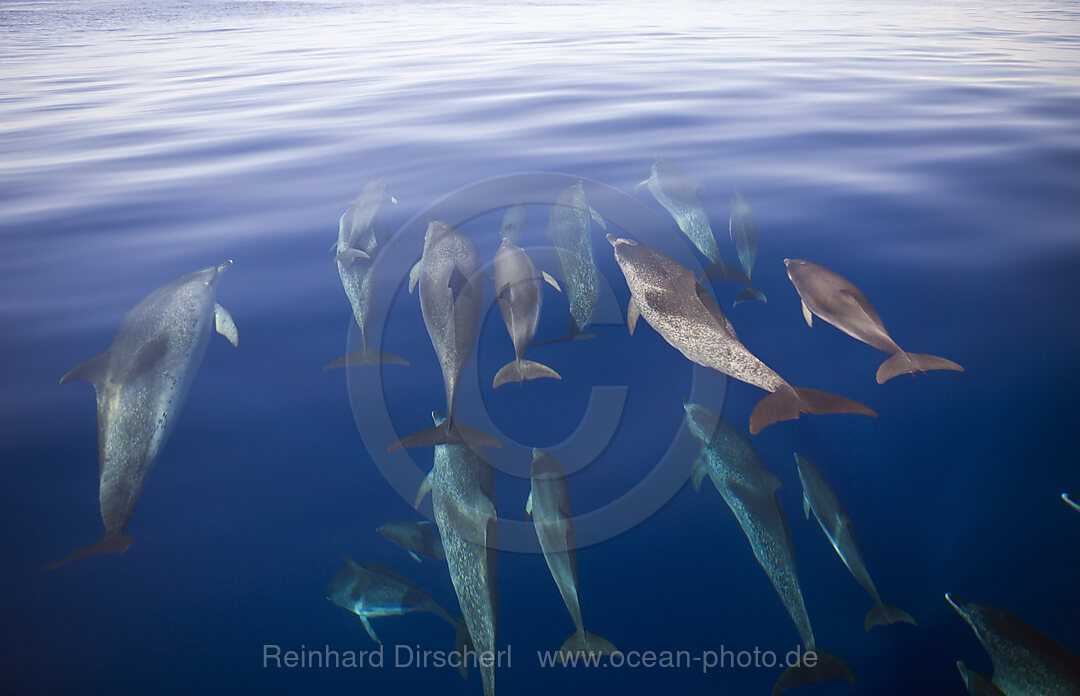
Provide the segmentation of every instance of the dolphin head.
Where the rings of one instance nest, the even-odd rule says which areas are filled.
[[[696,403],[686,402],[684,406],[687,424],[694,436],[707,445],[711,440],[720,420],[720,416],[706,407]]]

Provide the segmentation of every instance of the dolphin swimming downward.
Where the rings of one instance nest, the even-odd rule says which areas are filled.
[[[174,426],[206,350],[211,333],[215,330],[236,346],[239,335],[231,315],[215,301],[216,282],[233,261],[228,261],[181,276],[153,291],[124,316],[108,351],[73,368],[60,380],[61,384],[74,380],[91,381],[96,392],[100,475],[99,507],[106,534],[100,539],[49,566],[47,570],[86,556],[103,553],[123,553],[133,540],[124,530],[132,516],[148,474]]]
[[[836,495],[821,473],[813,463],[796,453],[795,456],[799,478],[803,488],[803,503],[804,515],[808,519],[812,511],[820,526],[841,559],[858,582],[876,603],[867,614],[864,624],[865,630],[869,631],[873,626],[903,622],[915,624],[915,620],[901,609],[883,603],[869,574],[858,547],[853,531],[851,521]]]
[[[799,413],[853,413],[876,416],[875,412],[856,401],[827,392],[792,386],[749,351],[739,340],[731,324],[692,272],[661,252],[641,243],[609,234],[607,238],[613,247],[616,260],[626,279],[631,295],[627,313],[628,328],[632,335],[639,316],[643,316],[664,339],[694,363],[711,368],[772,393],[757,404],[750,415],[750,433],[755,434],[772,423],[799,418]]]
[[[534,336],[538,324],[543,297],[541,278],[557,290],[562,291],[555,279],[545,272],[538,272],[525,251],[505,237],[496,252],[494,262],[494,274],[496,294],[501,314],[514,346],[515,359],[503,366],[496,374],[493,380],[493,389],[506,383],[543,378],[561,379],[560,375],[550,367],[524,358],[525,351]]]

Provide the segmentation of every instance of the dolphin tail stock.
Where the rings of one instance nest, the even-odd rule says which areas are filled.
[[[750,286],[750,279],[740,267],[726,263],[723,259],[719,259],[706,268],[703,274],[703,278],[713,282],[738,282]]]
[[[868,611],[864,624],[865,629],[868,633],[873,627],[880,625],[887,625],[902,622],[917,625],[915,620],[907,613],[898,607],[883,603],[878,603]]]
[[[561,379],[560,375],[553,369],[538,362],[523,359],[511,361],[501,368],[494,377],[492,388],[496,388],[508,382],[515,382],[520,383],[525,380],[531,380],[541,378]]]
[[[121,530],[112,533],[108,533],[100,539],[68,555],[44,568],[45,571],[53,570],[72,561],[94,555],[106,553],[123,554],[131,544],[133,538],[125,532]]]
[[[325,364],[322,369],[326,371],[341,367],[362,365],[385,364],[403,365],[407,366],[411,364],[406,359],[391,353],[371,348],[361,348]]]
[[[843,679],[853,684],[857,683],[849,666],[841,659],[822,650],[813,651],[816,658],[812,666],[807,663],[811,651],[808,650],[804,658],[797,664],[786,668],[773,687],[772,696],[776,696],[794,687],[806,684],[823,682],[835,679]]]
[[[533,346],[539,346],[571,341],[594,338],[596,334],[592,333],[583,333],[578,328],[573,318],[571,317],[569,330],[567,334],[561,337],[556,338],[530,344]]]
[[[582,630],[574,633],[565,640],[559,650],[559,660],[565,663],[569,655],[583,656],[587,655],[608,656],[620,652],[611,642],[599,635]]]
[[[482,456],[484,447],[494,447],[501,448],[502,444],[498,439],[482,431],[470,428],[448,418],[439,425],[425,429],[401,439],[389,447],[388,451],[392,452],[400,449],[450,444],[466,445]]]
[[[834,413],[850,413],[877,417],[876,412],[864,405],[851,399],[824,391],[805,388],[791,387],[785,384],[763,399],[754,407],[750,417],[750,434],[756,434],[769,425],[780,421],[797,419],[800,413],[808,413],[818,415]]]
[[[753,287],[749,287],[737,295],[733,303],[733,307],[750,300],[758,300],[764,303],[767,303],[767,298],[763,292]]]
[[[951,360],[927,354],[908,353],[901,351],[886,359],[879,367],[876,374],[876,380],[880,384],[900,374],[912,374],[917,371],[925,372],[932,370],[949,370],[964,372],[964,368]]]

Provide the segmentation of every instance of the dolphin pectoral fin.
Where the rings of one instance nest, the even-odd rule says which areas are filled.
[[[76,380],[82,380],[92,383],[96,388],[104,383],[108,367],[109,357],[109,352],[108,351],[81,363],[73,368],[62,377],[59,383],[62,384]]]
[[[817,660],[813,667],[805,665],[801,660],[799,664],[786,668],[775,684],[771,696],[775,696],[796,686],[827,681],[835,679],[844,679],[852,684],[856,683],[854,676],[846,663],[841,659],[822,650],[814,650]]]
[[[606,231],[606,223],[604,219],[596,210],[589,206],[589,213],[591,217],[602,229]]]
[[[932,370],[951,370],[961,372],[965,371],[963,367],[953,361],[933,355],[901,352],[893,355],[882,363],[877,370],[876,379],[879,385],[900,374],[912,374],[917,371],[925,372]]]
[[[640,191],[643,187],[647,187],[649,183],[649,179],[645,180],[637,183],[633,188],[633,193],[636,195],[640,193]]]
[[[420,278],[422,259],[412,266],[409,273],[409,293],[412,294]]]
[[[359,617],[366,631],[373,641],[381,645],[382,641],[378,638],[371,625],[368,617],[362,614],[358,614]]]
[[[767,303],[767,298],[763,292],[755,288],[749,287],[737,295],[733,303],[733,307],[737,307],[741,303],[751,300],[758,300],[764,303]]]
[[[530,517],[532,513],[532,504],[533,506],[532,497],[532,492],[531,489],[526,501],[525,510],[525,514]]]
[[[762,399],[753,409],[750,419],[750,433],[756,434],[769,425],[780,421],[797,419],[800,413],[809,413],[817,415],[836,413],[847,413],[865,415],[876,417],[876,412],[864,405],[851,399],[827,392],[805,388],[799,388],[782,385],[777,391]]]
[[[703,454],[696,459],[692,467],[690,475],[691,484],[696,492],[700,492],[701,485],[708,472],[707,465]]]
[[[913,625],[917,625],[915,620],[908,614],[897,607],[883,603],[880,603],[871,608],[865,619],[864,626],[867,633],[874,627],[880,625],[887,625],[901,622]]]
[[[633,297],[631,296],[628,303],[627,312],[627,324],[630,336],[632,336],[635,330],[636,324],[640,316],[640,309]]]
[[[958,661],[956,665],[965,684],[966,689],[969,696],[1005,696],[1005,693],[988,678],[984,675],[971,669],[962,661]]]
[[[414,498],[413,505],[414,509],[418,509],[424,497],[430,493],[433,487],[433,483],[430,472],[423,480],[420,485]]]
[[[456,301],[462,292],[468,285],[468,279],[456,265],[452,270],[448,282],[448,287],[451,291],[453,300]]]
[[[215,317],[215,331],[225,337],[234,347],[238,347],[238,331],[234,321],[231,315],[223,306],[215,303],[214,307]]]
[[[812,328],[813,314],[807,306],[805,301],[801,301],[801,307],[803,316],[808,326]]]
[[[422,563],[422,560],[416,552],[409,550],[408,552],[411,557],[418,563]]]
[[[806,520],[809,520],[811,509],[811,504],[808,495],[804,489],[803,496],[803,506],[804,516]]]
[[[350,266],[355,262],[359,260],[371,260],[371,255],[361,249],[349,248],[337,254],[334,260],[342,263],[346,266]]]
[[[562,291],[561,287],[556,279],[552,275],[545,271],[541,271],[542,279],[555,289],[561,293]]]
[[[132,540],[131,536],[121,530],[112,533],[108,533],[100,539],[47,566],[44,570],[49,571],[64,565],[74,560],[105,553],[123,554],[131,544]]]
[[[351,366],[380,364],[409,365],[409,361],[394,354],[370,348],[362,348],[327,363],[322,369],[326,371],[337,368]]]

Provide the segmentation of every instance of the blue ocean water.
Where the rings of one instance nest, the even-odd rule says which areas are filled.
[[[549,210],[534,186],[584,181],[589,198],[617,232],[638,234],[690,266],[702,262],[647,191],[633,192],[659,155],[702,183],[701,196],[727,261],[736,259],[724,228],[735,187],[754,203],[760,236],[755,283],[770,299],[729,308],[738,286],[713,286],[744,344],[794,384],[833,391],[869,404],[880,417],[810,416],[772,426],[750,440],[781,481],[804,597],[820,646],[847,660],[859,681],[802,687],[798,693],[962,693],[956,659],[989,673],[989,659],[942,597],[946,591],[1004,608],[1076,651],[1080,646],[1076,583],[1080,517],[1057,497],[1080,486],[1075,450],[1080,340],[1075,304],[1080,256],[1080,13],[1065,3],[704,3],[302,2],[243,0],[170,3],[109,0],[94,3],[8,2],[0,6],[0,381],[2,567],[0,678],[4,693],[387,692],[481,693],[479,678],[440,668],[391,668],[394,645],[452,648],[452,631],[429,614],[375,620],[389,659],[383,669],[264,668],[264,648],[372,650],[358,619],[324,599],[343,552],[405,571],[452,609],[457,605],[443,565],[415,562],[373,531],[386,520],[416,518],[407,489],[432,465],[430,449],[387,458],[384,418],[399,437],[424,427],[445,401],[437,363],[404,273],[421,252],[416,228],[432,210],[451,211],[490,260],[504,205],[528,202],[525,245],[543,268],[556,271],[543,232]],[[709,483],[698,494],[682,482],[697,451],[682,425],[684,397],[702,398],[742,430],[762,391],[693,367],[642,321],[631,338],[621,320],[629,293],[598,228],[593,248],[606,284],[593,340],[531,348],[528,356],[557,368],[564,379],[490,388],[490,377],[513,353],[489,290],[465,411],[497,428],[508,445],[497,455],[499,508],[509,542],[499,558],[500,647],[511,646],[512,664],[496,674],[500,693],[660,692],[769,693],[779,669],[541,669],[535,651],[557,648],[573,628],[542,557],[527,545],[528,448],[592,442],[596,461],[563,459],[581,520],[579,566],[585,625],[625,650],[792,650],[799,637],[733,517]],[[232,258],[217,295],[240,327],[237,350],[216,336],[128,529],[135,540],[127,554],[80,561],[47,573],[41,568],[99,537],[94,400],[88,384],[56,385],[72,366],[106,349],[124,312],[172,277]],[[352,320],[329,249],[346,204],[378,176],[398,202],[383,214],[400,263],[379,277],[385,347],[413,364],[321,372],[321,366],[349,349]],[[861,287],[904,349],[946,356],[967,369],[874,383],[882,354],[819,321],[807,328],[781,259],[808,258],[840,272]],[[882,598],[909,611],[919,623],[862,630],[869,603],[813,521],[803,521],[793,451],[819,465],[843,500]],[[538,339],[566,332],[566,299],[547,290]],[[588,411],[601,425],[577,431]]]

